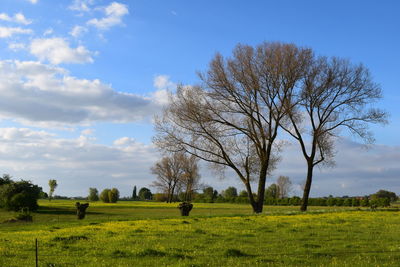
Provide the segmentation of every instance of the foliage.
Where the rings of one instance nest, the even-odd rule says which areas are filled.
[[[238,196],[237,189],[234,187],[228,187],[227,189],[222,192],[222,196],[226,199],[233,199]]]
[[[112,203],[116,203],[119,199],[120,193],[119,195],[119,190],[115,188],[113,188],[108,192],[109,198],[109,202]]]
[[[6,183],[0,186],[0,207],[10,210],[18,211],[25,207],[29,208],[32,212],[38,208],[37,200],[39,199],[42,189],[36,185],[33,185],[31,182],[23,180],[16,182],[11,180]]]
[[[48,182],[49,188],[49,192],[48,197],[49,195],[49,202],[52,198],[55,190],[58,185],[56,180],[54,179],[50,179]]]
[[[372,200],[378,199],[381,198],[387,198],[392,202],[396,201],[398,198],[396,194],[396,193],[385,190],[379,190],[378,192],[370,196]]]
[[[99,200],[99,196],[98,191],[96,188],[89,188],[89,193],[88,200],[91,201],[97,201]]]
[[[24,209],[23,207],[17,215],[16,218],[17,220],[31,222],[32,220],[33,219],[31,213],[30,215],[30,211],[29,208],[25,207]]]
[[[12,176],[8,174],[3,174],[2,178],[1,176],[0,179],[0,186],[5,184],[9,184],[13,182],[11,178],[12,178]]]
[[[108,189],[104,189],[101,193],[100,196],[100,200],[104,202],[105,203],[110,203],[109,192],[112,190]]]
[[[277,184],[271,184],[267,189],[265,195],[266,198],[272,198],[274,199],[279,198],[279,194],[280,190]]]
[[[150,190],[150,189],[144,187],[139,190],[139,199],[142,200],[151,200],[152,198],[152,194]]]
[[[136,185],[135,185],[132,192],[132,200],[137,200],[138,198],[137,193],[137,189]]]

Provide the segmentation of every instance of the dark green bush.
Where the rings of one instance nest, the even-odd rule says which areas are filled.
[[[17,182],[12,181],[9,183],[2,184],[0,187],[0,207],[10,210],[18,211],[26,207],[32,211],[37,210],[38,206],[37,201],[39,198],[42,191],[41,188],[35,185],[28,181],[21,180]]]
[[[109,194],[109,192],[112,190],[108,189],[104,189],[101,193],[100,195],[100,199],[105,203],[110,203]]]

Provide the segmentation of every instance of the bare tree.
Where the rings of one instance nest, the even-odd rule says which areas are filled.
[[[299,142],[302,153],[307,163],[307,175],[303,195],[301,210],[306,212],[312,181],[314,167],[320,164],[332,164],[334,155],[334,142],[341,128],[348,129],[353,134],[368,142],[373,142],[372,134],[368,130],[368,123],[386,123],[386,113],[378,109],[371,108],[371,104],[381,98],[381,89],[371,78],[368,70],[362,65],[355,66],[344,60],[336,58],[329,59],[322,57],[313,60],[299,90],[291,97],[291,101],[288,105],[288,124],[282,123],[282,127]]]
[[[201,85],[190,87],[179,86],[176,94],[170,97],[170,105],[165,109],[162,118],[156,118],[156,128],[157,134],[154,141],[157,146],[168,151],[183,151],[211,163],[214,167],[222,169],[231,168],[245,185],[254,212],[261,213],[263,209],[263,205],[267,174],[273,170],[278,159],[279,143],[276,142],[280,122],[286,115],[288,98],[301,80],[312,56],[311,50],[297,47],[291,44],[269,43],[263,43],[255,48],[247,45],[238,45],[235,49],[231,58],[225,59],[218,53],[211,62],[207,72],[199,75],[202,82]],[[257,195],[253,195],[252,181],[257,187]]]
[[[199,183],[200,181],[200,177],[198,165],[198,160],[196,157],[192,156],[188,156],[184,155],[183,158],[183,167],[182,165],[183,172],[180,181],[180,189],[183,190],[184,194],[184,201],[191,201],[193,196],[194,191],[198,190],[200,185]]]
[[[174,153],[170,156],[164,157],[151,168],[152,173],[157,176],[157,180],[152,183],[152,185],[167,194],[167,202],[171,203],[181,180],[184,170],[183,168],[184,164],[184,157],[183,153]]]
[[[279,189],[279,197],[282,198],[288,197],[288,196],[292,189],[292,183],[289,178],[288,176],[279,176],[276,183]]]

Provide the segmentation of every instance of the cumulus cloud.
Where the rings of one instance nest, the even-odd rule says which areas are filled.
[[[94,0],[74,0],[72,4],[69,7],[69,9],[76,11],[83,12],[89,12],[91,9],[91,5],[95,4],[94,3]]]
[[[400,187],[396,178],[400,172],[400,167],[398,163],[400,159],[400,147],[381,145],[377,144],[366,147],[365,145],[343,138],[339,138],[336,143],[336,148],[337,153],[335,157],[336,163],[334,167],[323,167],[314,169],[313,184],[311,194],[315,196],[326,196],[331,194],[336,196],[351,195],[362,195],[374,193],[380,189],[384,189],[400,193]],[[282,160],[274,172],[274,176],[285,175],[289,176],[298,186],[304,182],[306,175],[306,165],[298,144],[293,143],[285,148],[282,154]],[[300,196],[299,186],[294,193]]]
[[[61,138],[50,133],[23,128],[0,128],[0,165],[5,166],[2,171],[10,174],[17,179],[29,179],[46,188],[48,179],[56,177],[60,186],[57,190],[57,194],[75,196],[79,195],[86,196],[89,187],[95,187],[100,190],[107,187],[117,187],[123,195],[128,195],[131,191],[133,185],[142,186],[148,186],[153,178],[149,171],[150,167],[158,157],[156,150],[150,145],[146,145],[136,142],[130,142],[120,146],[96,144],[93,140],[82,136],[70,139]]]
[[[88,31],[87,28],[82,26],[81,26],[78,25],[74,26],[70,32],[70,35],[76,38],[80,37],[81,36]]]
[[[97,80],[78,79],[69,75],[65,69],[32,61],[0,61],[0,80],[4,81],[0,85],[0,118],[14,119],[26,125],[35,125],[45,127],[59,127],[63,125],[86,125],[96,122],[132,122],[150,118],[161,109],[161,106],[153,96],[140,96],[128,93],[115,91],[112,87]]]
[[[8,46],[9,49],[15,52],[20,50],[24,50],[26,47],[27,46],[23,43],[9,43]]]
[[[21,13],[17,13],[12,17],[5,13],[0,13],[0,20],[17,23],[20,24],[28,25],[32,23],[32,21],[25,18],[25,16]]]
[[[104,11],[104,12],[106,16],[100,19],[95,18],[88,21],[87,24],[95,27],[102,30],[106,30],[114,26],[123,24],[122,23],[122,18],[129,13],[128,7],[124,4],[122,4],[117,2],[113,2],[102,10]]]
[[[0,38],[8,38],[14,36],[12,35],[21,34],[31,34],[34,32],[30,29],[26,29],[19,27],[0,27]]]
[[[27,1],[33,4],[39,3],[37,2],[40,0],[25,0]]]
[[[49,28],[45,30],[43,34],[43,36],[47,36],[53,34],[54,30],[51,28]]]
[[[73,196],[86,195],[88,187],[96,187],[100,190],[107,187],[118,187],[124,196],[130,193],[133,185],[142,186],[148,186],[155,179],[148,169],[160,158],[159,152],[151,145],[142,144],[129,137],[118,138],[112,145],[97,144],[94,139],[83,134],[78,137],[66,139],[45,131],[36,131],[26,128],[0,128],[0,163],[5,173],[9,173],[17,178],[29,179],[45,187],[49,178],[57,177],[60,187],[57,194]],[[382,189],[386,189],[399,193],[398,174],[400,170],[398,163],[400,159],[400,148],[380,145],[374,145],[367,151],[363,145],[343,139],[337,145],[338,150],[337,167],[330,169],[315,170],[312,191],[312,196],[326,196],[330,194],[337,196],[348,195],[352,196],[370,194]],[[293,145],[286,149],[282,156],[285,160],[274,173],[274,176],[288,175],[295,184],[302,180],[305,175],[304,159],[299,155],[298,147]],[[211,185],[220,190],[233,185],[240,189],[244,187],[233,173],[223,180],[218,179],[208,170],[206,165],[202,167],[201,175],[204,183]],[[295,194],[299,195],[299,185]],[[272,182],[269,176],[267,181]]]
[[[53,64],[70,63],[90,63],[94,61],[92,57],[93,53],[88,50],[83,46],[79,46],[75,48],[71,48],[68,42],[61,38],[50,38],[48,39],[35,39],[31,42],[30,47],[30,53],[34,55],[43,61],[48,61]]]

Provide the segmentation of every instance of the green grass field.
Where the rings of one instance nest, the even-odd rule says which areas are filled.
[[[189,217],[181,217],[175,204],[147,202],[120,202],[116,204],[90,203],[87,216],[82,222],[75,218],[74,201],[40,201],[41,208],[34,216],[34,223],[0,223],[0,266],[35,266],[35,239],[39,239],[39,266],[400,266],[400,211],[375,211],[346,208],[311,207],[309,212],[300,214],[297,207],[265,207],[265,214],[253,215],[249,205],[229,204],[204,204],[196,203]],[[0,211],[0,222],[11,218],[13,213]]]

